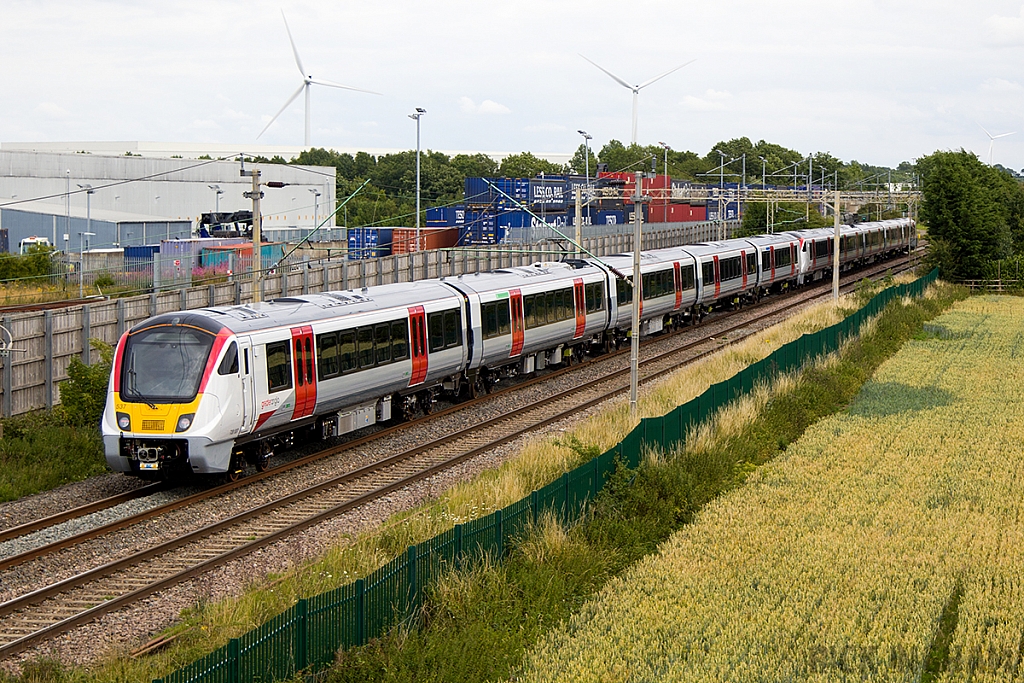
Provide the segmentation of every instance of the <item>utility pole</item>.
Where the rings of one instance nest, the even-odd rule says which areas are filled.
[[[833,266],[833,300],[838,302],[839,294],[840,264],[840,194],[837,187],[834,193],[834,243]]]
[[[633,264],[632,281],[632,320],[630,366],[630,412],[631,418],[634,422],[637,418],[638,404],[638,371],[640,327],[640,308],[642,300],[642,281],[640,263],[640,256],[642,245],[642,233],[641,229],[642,217],[642,172],[635,172],[634,216]]]
[[[575,235],[576,247],[575,251],[577,260],[582,257],[581,251],[582,233],[582,187],[577,186],[575,194]]]
[[[252,279],[252,300],[254,304],[259,304],[261,300],[260,286],[262,266],[261,231],[260,201],[264,195],[260,188],[260,178],[261,172],[255,168],[249,171],[244,170],[244,156],[240,173],[241,177],[250,177],[252,181],[252,191],[243,193],[244,197],[252,200],[252,237],[253,241],[251,267]]]

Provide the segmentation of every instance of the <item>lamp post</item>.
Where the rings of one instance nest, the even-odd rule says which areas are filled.
[[[414,114],[407,115],[416,121],[416,244],[415,251],[420,250],[420,224],[421,219],[420,214],[420,203],[421,199],[420,192],[420,119],[426,113],[425,109],[417,107]]]
[[[208,185],[209,188],[215,192],[216,199],[215,204],[215,213],[219,213],[219,203],[220,197],[224,192],[219,185],[213,184],[215,185]]]
[[[308,188],[314,197],[314,230],[316,230],[318,223],[318,200],[321,195],[320,191],[315,188]]]
[[[71,231],[70,226],[70,169],[66,169],[66,189],[65,200],[66,208],[65,239],[65,251],[69,253],[70,249],[67,243],[70,238]],[[54,233],[54,245],[56,245],[56,236]]]
[[[587,181],[587,185],[589,185],[589,142],[593,137],[584,130],[578,130],[578,132],[584,138],[585,144],[585,173]]]
[[[87,231],[80,233],[80,254],[79,271],[80,293],[80,299],[84,297],[84,284],[83,280],[84,274],[84,243],[86,237],[96,235],[92,232]]]
[[[766,182],[766,159],[762,156],[757,157],[762,161],[762,190],[765,190]]]

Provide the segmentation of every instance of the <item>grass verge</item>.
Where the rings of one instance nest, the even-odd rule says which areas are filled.
[[[66,424],[56,413],[33,413],[3,420],[3,437],[0,441],[0,502],[9,501],[107,472],[101,440],[97,427],[77,427]]]

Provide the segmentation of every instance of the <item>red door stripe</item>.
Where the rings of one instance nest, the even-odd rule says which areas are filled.
[[[713,258],[714,267],[715,287],[715,297],[716,301],[719,298],[721,289],[720,272],[719,258],[716,254]]]
[[[574,278],[574,292],[575,316],[576,326],[573,339],[578,339],[584,335],[586,324],[586,308],[584,282],[582,278]]]
[[[514,357],[520,355],[524,346],[525,339],[523,313],[523,299],[520,289],[510,290],[511,324],[512,340],[510,357]]]
[[[410,353],[412,365],[409,387],[423,383],[427,377],[428,367],[428,360],[426,342],[426,329],[424,307],[420,306],[409,307]]]
[[[682,300],[682,290],[681,267],[679,262],[673,262],[673,275],[675,291],[675,301],[674,310],[678,310],[681,308]]]

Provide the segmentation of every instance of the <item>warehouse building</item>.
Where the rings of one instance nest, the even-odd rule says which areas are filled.
[[[240,211],[253,208],[251,201],[242,195],[251,188],[251,179],[240,176],[241,162],[90,154],[0,150],[0,230],[7,234],[8,251],[17,252],[23,240],[41,236],[60,249],[77,252],[84,248],[100,249],[156,243],[164,239],[181,239],[196,233],[203,213]],[[261,207],[264,234],[268,240],[294,242],[313,233],[313,241],[341,240],[342,234],[331,219],[322,231],[313,231],[334,210],[336,168],[261,163],[261,181],[285,183],[283,188],[265,188]]]

